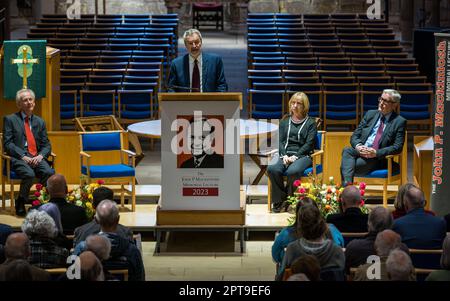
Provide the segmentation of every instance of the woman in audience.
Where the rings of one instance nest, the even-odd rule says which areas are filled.
[[[287,247],[286,252],[279,270],[279,275],[278,279],[282,279],[285,268],[291,267],[294,261],[301,256],[306,255],[313,255],[318,259],[321,269],[321,275],[326,271],[341,275],[343,279],[345,264],[345,257],[342,248],[334,244],[330,239],[326,238],[327,226],[317,206],[308,204],[300,207],[297,222],[297,228],[300,238],[290,243]]]
[[[291,98],[288,105],[290,114],[288,118],[284,118],[279,125],[279,153],[270,164],[267,170],[272,185],[271,194],[271,198],[273,206],[273,212],[281,212],[285,207],[283,203],[289,195],[292,195],[295,190],[294,181],[300,178],[306,169],[312,166],[312,160],[310,156],[313,152],[317,133],[317,129],[315,119],[308,116],[310,104],[307,95],[302,92],[297,92]],[[287,175],[287,187],[284,183],[284,175]]]
[[[30,263],[44,269],[60,267],[66,266],[66,261],[69,254],[68,250],[57,245],[54,239],[57,235],[58,231],[54,221],[45,211],[31,210],[27,215],[21,227],[22,231],[27,235],[30,241],[30,246],[31,254],[29,258]]]
[[[292,242],[299,238],[300,238],[297,226],[298,215],[300,207],[306,204],[310,204],[317,205],[311,198],[306,197],[297,203],[296,210],[296,216],[294,224],[283,229],[281,231],[276,237],[274,243],[272,247],[272,258],[277,264],[281,264],[283,257],[285,253],[285,248]],[[337,246],[344,247],[344,240],[342,235],[338,229],[332,224],[327,224],[328,228],[326,234],[329,239],[332,239]]]
[[[444,240],[442,249],[443,249],[440,262],[442,270],[436,270],[430,273],[426,279],[424,280],[429,281],[450,281],[450,236],[448,233],[446,237]]]
[[[37,208],[37,210],[46,212],[54,221],[57,229],[57,234],[54,240],[58,245],[69,250],[71,249],[73,244],[72,244],[71,240],[68,239],[63,232],[63,229],[61,219],[61,215],[58,206],[53,203],[45,203]]]
[[[309,255],[302,255],[302,256],[296,259],[291,266],[291,271],[293,275],[299,274],[303,274],[307,277],[309,281],[320,281],[320,264],[315,256]]]
[[[411,183],[407,183],[399,187],[398,191],[394,204],[395,209],[392,213],[393,218],[396,219],[406,215],[406,212],[404,204],[404,197],[406,193],[410,188],[415,187],[417,187],[413,184]],[[435,216],[435,213],[431,211],[425,209],[424,211],[429,214]]]

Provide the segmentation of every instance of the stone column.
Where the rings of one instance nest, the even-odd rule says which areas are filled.
[[[410,43],[412,42],[412,33],[414,25],[414,1],[408,0],[402,0],[401,2],[400,19],[400,28],[403,42]]]

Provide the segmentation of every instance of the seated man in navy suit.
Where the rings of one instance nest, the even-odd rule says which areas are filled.
[[[425,213],[424,209],[425,201],[423,192],[417,187],[413,185],[405,194],[404,199],[405,208],[407,212],[406,215],[394,221],[393,230],[402,236],[402,242],[406,244],[409,248],[420,249],[441,249],[443,241],[446,236],[446,224],[445,219]]]
[[[45,185],[49,177],[54,174],[54,170],[51,169],[46,159],[51,154],[51,146],[48,137],[45,123],[43,119],[33,114],[35,106],[35,95],[33,91],[29,89],[22,89],[17,92],[16,97],[16,103],[20,111],[4,117],[3,130],[4,148],[6,152],[11,158],[12,169],[18,176],[21,180],[20,191],[15,206],[17,216],[25,216],[25,204],[28,200],[29,193],[35,177],[40,177],[40,183]]]
[[[226,92],[228,88],[225,77],[222,59],[216,55],[201,52],[202,42],[201,32],[196,29],[189,29],[184,33],[183,38],[188,54],[174,60],[171,65],[168,83],[168,92]]]
[[[403,147],[407,122],[404,118],[397,114],[395,111],[400,101],[401,95],[395,90],[385,89],[379,99],[378,110],[371,110],[367,112],[355,131],[351,137],[351,147],[345,147],[342,153],[341,172],[342,182],[344,186],[353,183],[353,179],[354,175],[363,176],[377,169],[385,169],[387,165],[386,156],[400,153]]]

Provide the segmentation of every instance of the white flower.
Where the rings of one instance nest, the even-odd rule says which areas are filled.
[[[322,189],[326,189],[327,187],[327,185],[326,184],[322,184]]]
[[[77,193],[75,196],[76,199],[80,199],[81,198],[81,194]]]
[[[78,200],[77,202],[76,200],[76,205],[78,206],[82,206],[82,201]]]
[[[330,176],[329,179],[330,182],[334,181],[334,177],[332,176]]]
[[[325,200],[324,198],[322,201],[323,204],[326,204],[327,202],[326,198]]]
[[[336,188],[334,187],[331,189],[332,193],[336,193]]]

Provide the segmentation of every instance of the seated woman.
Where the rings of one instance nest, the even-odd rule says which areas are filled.
[[[275,262],[280,265],[283,259],[285,253],[285,249],[288,245],[290,243],[301,237],[300,236],[297,228],[298,224],[297,222],[299,210],[301,206],[308,204],[316,205],[312,199],[306,197],[297,203],[296,208],[296,218],[294,224],[283,229],[281,231],[277,236],[272,247],[272,257]],[[332,239],[335,245],[340,247],[344,247],[344,240],[342,235],[338,229],[332,224],[327,224],[328,228],[326,234],[327,238]]]
[[[407,183],[400,186],[394,202],[394,206],[395,210],[392,213],[393,219],[397,219],[407,214],[406,213],[404,202],[404,198],[405,194],[411,187],[415,187],[415,185],[411,183]],[[424,209],[425,213],[435,216],[435,213],[432,211]]]
[[[307,95],[302,92],[297,92],[291,98],[288,103],[290,115],[279,122],[279,153],[269,165],[267,172],[272,185],[271,194],[271,198],[273,206],[273,212],[280,212],[283,208],[283,203],[289,195],[292,195],[295,190],[293,184],[295,180],[300,178],[306,169],[312,166],[312,160],[310,156],[313,152],[317,130],[315,119],[308,116],[309,108],[309,101]],[[283,176],[285,173],[287,177],[287,184],[285,187]]]
[[[61,267],[65,267],[67,258],[69,254],[68,250],[57,245],[54,239],[57,235],[58,231],[54,221],[45,211],[31,210],[27,215],[21,227],[22,231],[27,235],[30,241],[30,249],[31,253],[29,259],[30,264],[37,266],[44,269]]]
[[[300,207],[297,222],[297,228],[300,238],[290,243],[287,247],[286,252],[279,270],[277,279],[282,279],[285,269],[291,266],[296,259],[304,255],[313,255],[318,259],[321,270],[321,276],[323,271],[333,271],[344,276],[345,258],[342,248],[334,244],[331,240],[326,237],[327,227],[318,207],[312,204],[308,204]]]
[[[69,250],[72,248],[72,241],[68,239],[64,233],[63,234],[63,229],[61,219],[61,215],[58,206],[53,203],[48,202],[42,205],[37,208],[38,211],[43,211],[47,213],[54,221],[57,229],[57,233],[54,239],[58,246],[65,248]]]

